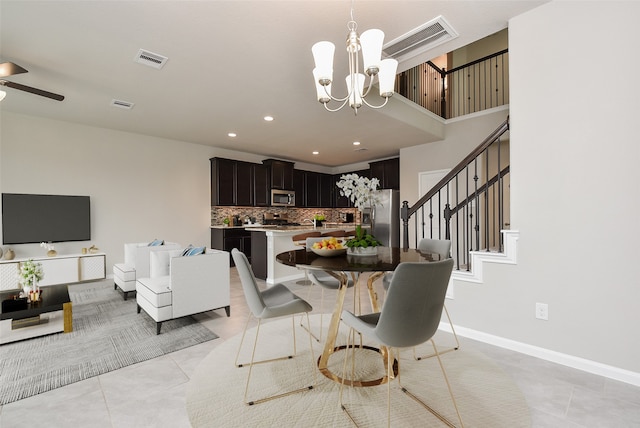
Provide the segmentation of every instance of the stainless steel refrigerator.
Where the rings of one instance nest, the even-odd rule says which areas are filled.
[[[372,214],[372,220],[371,231],[372,235],[386,247],[400,247],[400,195],[398,190],[386,189],[376,191],[378,203],[373,207]]]

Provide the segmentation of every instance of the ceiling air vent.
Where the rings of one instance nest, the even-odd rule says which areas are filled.
[[[383,52],[389,58],[393,58],[399,61],[399,62],[427,51],[441,44],[458,37],[458,34],[441,15],[434,19],[389,42],[383,46]]]
[[[113,99],[111,102],[111,106],[129,110],[133,109],[134,103],[129,102],[120,100]]]
[[[164,56],[142,49],[140,49],[134,59],[135,62],[155,68],[160,69],[164,66],[168,59],[169,58]]]

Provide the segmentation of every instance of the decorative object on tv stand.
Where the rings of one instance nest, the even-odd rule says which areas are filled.
[[[340,190],[340,194],[350,199],[353,204],[354,202],[355,207],[362,211],[364,207],[372,206],[378,203],[374,192],[378,189],[379,184],[379,180],[375,178],[370,179],[366,177],[361,177],[356,174],[348,174],[340,176],[342,177],[336,184]]]
[[[55,249],[54,245],[51,243],[41,242],[40,245],[42,247],[46,249],[47,249],[47,256],[50,257],[54,257],[57,255],[57,251]]]
[[[14,251],[10,248],[8,248],[4,253],[4,259],[7,260],[13,260],[15,256],[15,255]]]
[[[38,301],[40,296],[40,291],[37,283],[43,279],[44,275],[41,263],[35,262],[31,259],[28,260],[20,264],[20,282],[23,288],[24,297],[29,297],[31,301]]]
[[[92,245],[88,248],[88,252],[91,254],[95,254],[99,252],[99,248],[94,245]]]
[[[357,25],[353,16],[353,3],[352,1],[350,19],[347,25],[348,33],[346,44],[349,60],[349,73],[346,77],[347,95],[343,98],[337,98],[331,95],[331,89],[333,78],[333,58],[335,46],[332,42],[322,41],[314,44],[312,48],[315,64],[313,73],[316,84],[317,99],[324,105],[325,109],[332,112],[340,110],[348,103],[356,115],[363,103],[372,108],[377,109],[385,106],[393,93],[398,62],[394,59],[387,59],[381,60],[384,33],[378,29],[367,30],[359,36],[357,30]],[[374,105],[364,100],[371,90],[376,74],[378,78],[379,94],[384,99],[384,103],[380,105]],[[369,83],[365,91],[364,87],[366,76],[360,72],[359,52],[362,51],[363,71],[369,78]],[[327,105],[331,100],[341,103],[336,109],[330,109]]]

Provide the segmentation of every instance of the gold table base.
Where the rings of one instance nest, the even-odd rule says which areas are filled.
[[[390,380],[387,375],[377,379],[367,380],[362,380],[344,379],[331,372],[326,366],[324,369],[320,367],[320,372],[326,377],[338,383],[344,382],[344,385],[355,387],[367,387],[381,385],[386,383]],[[382,354],[384,353],[378,348],[365,345],[342,345],[334,348],[334,352],[345,350],[349,348],[357,348],[369,350]],[[398,376],[398,361],[394,358],[393,367],[393,377]],[[385,373],[388,373],[387,366],[387,361],[385,358]],[[322,357],[318,358],[318,366],[320,366],[320,361]]]

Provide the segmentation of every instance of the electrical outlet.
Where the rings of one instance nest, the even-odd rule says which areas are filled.
[[[548,320],[548,304],[544,303],[536,303],[536,310],[535,315],[537,319],[546,320]]]

